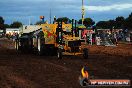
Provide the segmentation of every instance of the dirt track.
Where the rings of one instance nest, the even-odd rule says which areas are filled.
[[[132,79],[132,45],[119,45],[118,47],[114,47],[94,46],[88,46],[88,47],[90,51],[89,59],[84,59],[80,56],[65,56],[62,60],[58,60],[56,56],[37,56],[30,54],[31,55],[25,54],[19,54],[14,50],[12,50],[13,43],[11,41],[7,40],[0,39],[0,88],[80,88],[81,86],[79,85],[78,78],[80,74],[80,71],[83,66],[86,62],[89,66],[89,73],[91,78],[100,79]]]

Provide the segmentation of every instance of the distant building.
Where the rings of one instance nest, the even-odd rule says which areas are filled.
[[[41,28],[41,26],[37,25],[23,25],[20,29],[20,34],[33,32]]]
[[[19,34],[20,30],[19,28],[18,28],[6,28],[6,34],[14,35],[12,34],[17,33]]]

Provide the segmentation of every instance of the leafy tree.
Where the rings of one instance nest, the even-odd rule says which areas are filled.
[[[125,28],[128,28],[126,29],[132,30],[132,12],[127,19],[126,17],[125,23],[124,26],[125,24]]]
[[[71,20],[69,18],[65,17],[60,17],[62,18],[59,18],[55,21],[60,22],[61,22],[61,21],[65,23],[71,23]]]
[[[5,28],[10,28],[10,25],[6,24],[4,24]]]
[[[121,16],[119,18],[118,16],[115,20],[115,28],[119,29],[122,28],[123,30],[125,22],[125,18]]]
[[[3,30],[5,34],[5,30],[4,21],[3,17],[0,16],[0,30]]]
[[[110,29],[114,27],[115,27],[115,22],[116,24],[115,20],[109,20],[108,23],[108,28],[110,28]]]
[[[87,27],[91,27],[96,23],[90,18],[85,18],[83,24]],[[78,23],[81,24],[82,24],[82,19],[80,19]]]
[[[3,17],[0,16],[0,24],[4,24],[4,20]]]
[[[108,27],[108,22],[106,21],[100,21],[96,24],[96,28],[99,29],[107,29]]]
[[[4,26],[4,21],[3,17],[0,16],[0,29],[3,29],[1,30],[5,29]]]
[[[86,27],[90,27],[94,25],[96,23],[90,18],[85,18],[84,20],[84,24]]]
[[[114,20],[111,20],[107,21],[99,21],[96,25],[97,28],[102,29],[113,29],[111,28],[115,27],[115,21]]]
[[[17,21],[15,22],[14,22],[9,26],[12,28],[18,28],[22,26],[22,23]]]

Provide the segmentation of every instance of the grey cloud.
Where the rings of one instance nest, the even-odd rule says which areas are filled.
[[[39,16],[42,15],[44,15],[48,21],[49,17],[49,12],[51,7],[52,12],[52,16],[56,15],[58,17],[62,16],[66,16],[70,18],[80,19],[81,17],[81,0],[1,0],[0,3],[0,16],[3,16],[9,20],[13,19],[15,17],[19,20],[20,20],[19,17],[23,17],[23,19],[27,19],[26,22],[31,15],[32,17],[32,21],[34,21],[39,20]],[[113,4],[114,3],[132,3],[132,1],[130,0],[84,0],[85,4],[85,6],[108,6]],[[102,12],[99,12],[86,10],[86,16],[84,17],[92,17],[96,19],[94,20],[98,20],[100,17],[99,18],[98,14],[101,14],[101,16],[104,16]],[[108,17],[114,13],[110,11],[109,11],[109,14],[107,14],[106,18],[110,18]],[[123,15],[125,14],[128,14],[128,12],[124,11],[124,13],[123,13],[119,13]],[[117,16],[119,12],[117,13],[115,13],[114,16]],[[25,22],[24,20],[21,21]]]

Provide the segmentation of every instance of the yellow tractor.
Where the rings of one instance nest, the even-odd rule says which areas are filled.
[[[72,24],[66,24],[62,22],[57,22],[53,24],[43,24],[39,25],[40,27],[41,28],[37,30],[30,33],[25,34],[23,33],[17,40],[17,44],[19,48],[18,50],[22,51],[22,52],[26,51],[29,52],[31,51],[36,53],[40,55],[57,55],[57,56],[60,60],[63,56],[64,55],[83,55],[83,56],[85,59],[88,58],[88,49],[83,46],[82,48],[82,42],[86,41],[85,40],[80,38],[79,35],[76,25],[76,20],[75,23],[75,27],[73,27],[74,23],[74,20],[72,20]],[[27,48],[24,48],[25,47]]]

